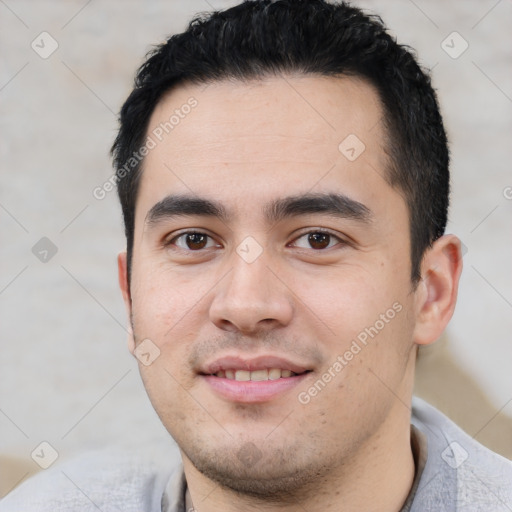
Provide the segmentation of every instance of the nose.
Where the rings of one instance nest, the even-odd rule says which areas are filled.
[[[232,269],[215,289],[216,293],[210,305],[210,320],[219,328],[226,331],[242,333],[246,335],[255,334],[262,331],[267,331],[288,325],[293,317],[293,306],[291,292],[283,282],[269,266],[263,255],[251,263],[245,261],[235,253],[232,259]]]

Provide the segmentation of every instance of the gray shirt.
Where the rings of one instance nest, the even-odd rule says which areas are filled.
[[[182,467],[178,461],[172,469],[165,461],[147,460],[140,457],[114,456],[104,453],[90,453],[42,472],[21,485],[0,501],[0,512],[32,512],[97,511],[108,512],[187,512],[187,489]],[[401,512],[422,512],[426,511],[445,512],[459,511],[476,512],[512,512],[512,462],[490,451],[471,438],[439,411],[420,399],[414,397],[412,411],[412,444],[416,465],[416,475],[411,491]]]

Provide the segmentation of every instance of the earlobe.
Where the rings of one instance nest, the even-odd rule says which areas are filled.
[[[135,343],[131,320],[132,309],[131,304],[131,300],[130,285],[128,277],[127,258],[126,250],[118,254],[117,263],[118,261],[118,275],[119,285],[121,290],[127,313],[128,325],[127,323],[128,341],[128,345],[129,351],[133,354],[135,347]]]
[[[426,251],[422,263],[422,278],[415,293],[417,302],[416,315],[416,323],[414,333],[414,342],[419,345],[424,345],[432,343],[438,339],[451,318],[456,304],[459,280],[462,269],[461,241],[454,235],[444,235],[434,242],[433,246]]]

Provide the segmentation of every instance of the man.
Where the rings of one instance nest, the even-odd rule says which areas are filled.
[[[131,467],[102,468],[85,503],[78,494],[39,499],[40,510],[73,510],[97,507],[101,510],[228,511],[371,511],[512,510],[512,468],[510,462],[482,447],[431,406],[411,397],[417,348],[437,340],[453,314],[462,265],[460,240],[445,233],[449,195],[448,147],[435,93],[411,53],[391,38],[379,21],[348,5],[312,0],[251,1],[195,20],[185,33],[174,36],[154,51],[138,72],[135,88],[121,110],[120,130],[113,149],[128,249],[118,256],[119,279],[131,326],[130,350],[138,356],[142,379],[154,408],[181,451],[182,462],[165,482],[154,470]],[[5,504],[25,503],[23,485]],[[121,496],[113,491],[125,481],[131,482]]]

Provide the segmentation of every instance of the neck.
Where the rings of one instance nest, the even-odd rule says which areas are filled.
[[[381,426],[348,460],[344,460],[325,477],[312,482],[301,492],[285,501],[274,503],[243,495],[222,487],[199,472],[182,452],[187,483],[194,509],[200,512],[212,512],[220,510],[231,512],[242,510],[249,511],[287,512],[297,510],[298,505],[309,512],[320,512],[364,510],[368,512],[395,512],[400,509],[407,497],[414,479],[414,463],[410,441],[410,412],[401,400],[397,399],[385,422]]]

